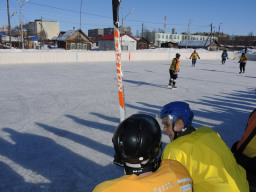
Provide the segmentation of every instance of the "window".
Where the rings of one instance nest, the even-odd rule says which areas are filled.
[[[166,35],[166,39],[168,39],[168,35]]]
[[[77,43],[77,49],[82,49],[82,43]]]
[[[122,50],[128,50],[128,46],[126,45],[122,45]]]
[[[172,39],[172,35],[170,35],[169,38]]]
[[[85,50],[89,50],[87,48],[87,44],[83,44],[83,49]]]
[[[158,34],[158,38],[160,38],[160,34]]]
[[[164,38],[164,34],[162,34],[162,38]]]
[[[70,45],[70,49],[76,49],[76,44],[75,43],[71,43]]]
[[[176,39],[176,35],[174,35],[174,39]]]

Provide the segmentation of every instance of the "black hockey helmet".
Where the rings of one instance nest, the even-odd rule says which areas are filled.
[[[115,152],[115,159],[113,163],[120,164],[120,160],[124,162],[123,166],[125,167],[126,174],[140,174],[147,171],[155,171],[159,165],[159,161],[157,157],[161,149],[162,144],[161,137],[161,130],[159,125],[155,118],[145,114],[135,114],[122,121],[116,129],[112,141],[114,146]],[[115,161],[118,160],[119,162]]]
[[[180,58],[181,55],[178,53],[176,53],[176,58]]]

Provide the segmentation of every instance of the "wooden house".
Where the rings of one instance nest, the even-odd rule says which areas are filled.
[[[178,48],[178,43],[176,42],[168,41],[170,42],[161,43],[161,47],[166,48]]]
[[[63,48],[67,50],[77,49],[84,50],[91,50],[92,45],[92,41],[89,38],[82,30],[78,29],[79,30],[72,30],[68,31],[61,35],[56,39],[58,47],[59,48]]]
[[[137,42],[137,49],[149,49],[149,46],[150,42],[146,39],[142,37],[138,39]]]

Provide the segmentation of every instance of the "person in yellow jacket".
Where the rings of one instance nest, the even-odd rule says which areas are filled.
[[[241,138],[241,140],[234,143],[231,149],[237,162],[246,170],[248,180],[251,192],[255,192],[256,190],[256,139],[256,107],[251,113],[248,120],[245,131]]]
[[[160,114],[163,126],[163,130],[170,138],[171,142],[167,144],[162,154],[162,159],[170,159],[179,161],[186,168],[193,180],[193,192],[249,192],[249,187],[245,171],[236,161],[232,153],[228,147],[217,132],[212,129],[207,127],[203,127],[196,129],[192,127],[192,122],[194,115],[187,103],[177,101],[179,102],[172,102],[164,106],[161,111]]]
[[[178,77],[179,68],[180,62],[179,57],[180,59],[180,55],[181,54],[177,53],[175,58],[173,58],[172,63],[170,66],[169,70],[170,78],[168,86],[171,88],[177,88],[176,84],[176,80]]]
[[[190,59],[192,58],[192,67],[196,67],[195,66],[197,59],[197,58],[200,59],[199,55],[196,51],[195,49],[194,52],[191,54]]]
[[[158,157],[162,145],[161,136],[161,131],[160,126],[154,118],[148,115],[142,114],[136,114],[129,117],[122,122],[120,124],[115,131],[112,141],[114,145],[115,153],[115,158],[114,163],[123,166],[125,170],[125,175],[119,178],[101,183],[94,188],[93,192],[166,192],[192,192],[192,180],[186,169],[178,161],[172,160],[163,160],[161,163],[161,158]]]
[[[240,59],[238,63],[240,63],[240,72],[238,73],[242,74],[240,73],[245,73],[245,68],[247,60],[247,55],[246,57],[245,53],[241,53],[243,54],[240,56]]]

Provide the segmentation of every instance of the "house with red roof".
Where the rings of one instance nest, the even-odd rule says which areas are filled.
[[[137,39],[134,37],[130,35],[126,34],[122,34],[120,37],[120,41],[121,49],[125,51],[129,51],[136,50],[137,46]],[[100,38],[99,39],[99,43],[98,41],[99,46],[99,50],[115,50],[114,39],[114,34],[109,34],[104,36]]]

